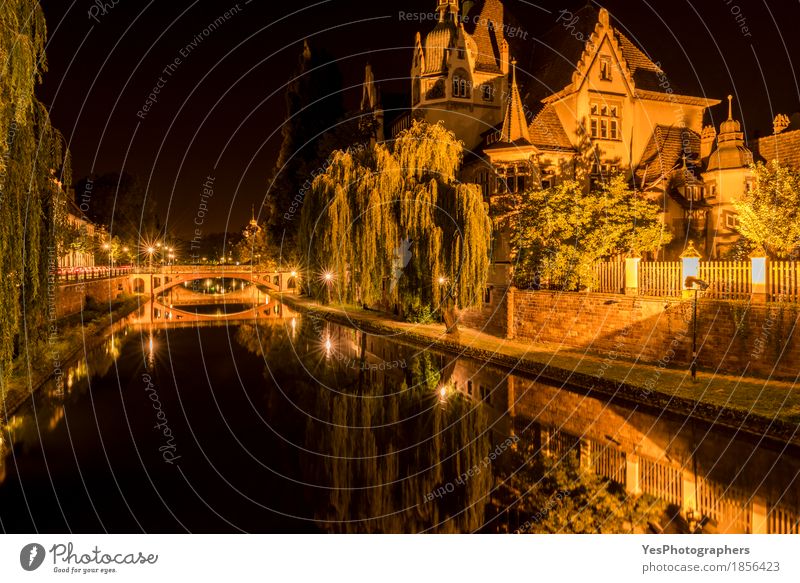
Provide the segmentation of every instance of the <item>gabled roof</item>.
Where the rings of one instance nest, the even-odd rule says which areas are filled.
[[[557,150],[562,151],[574,149],[553,106],[551,105],[544,105],[534,117],[529,127],[530,142],[541,150]]]
[[[572,13],[571,19],[561,21],[556,24],[536,42],[531,69],[533,79],[530,84],[530,95],[532,99],[538,101],[562,90],[571,84],[592,35],[600,19],[600,12],[590,4]],[[664,92],[664,88],[660,86],[658,76],[660,69],[651,59],[628,38],[614,27],[614,37],[620,48],[622,55],[637,87],[647,90]],[[670,87],[673,92],[678,91],[670,79]]]
[[[700,148],[700,135],[686,127],[657,125],[654,130],[637,167],[635,173],[637,183],[641,185],[644,180],[651,185],[655,180],[668,178],[685,157],[688,167],[692,168],[698,164]],[[688,144],[688,149],[684,151],[684,143]]]

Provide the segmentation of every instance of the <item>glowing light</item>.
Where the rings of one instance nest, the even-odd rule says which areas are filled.
[[[447,391],[446,387],[442,386],[439,391],[439,395],[441,399],[445,399],[447,395]]]
[[[438,280],[439,285],[444,285],[447,281],[447,279],[443,277],[439,277]]]

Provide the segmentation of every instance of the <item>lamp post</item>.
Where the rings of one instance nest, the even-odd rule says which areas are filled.
[[[150,283],[151,295],[150,308],[151,322],[153,321],[154,309],[154,289],[153,287],[154,281],[152,265],[153,255],[155,252],[155,248],[152,246],[148,246],[146,250],[148,257],[148,269],[150,276]]]
[[[685,281],[684,288],[694,291],[693,302],[693,308],[692,325],[693,329],[692,342],[692,358],[690,366],[692,382],[696,381],[697,361],[697,314],[698,292],[708,289],[709,284],[693,276],[688,276]]]

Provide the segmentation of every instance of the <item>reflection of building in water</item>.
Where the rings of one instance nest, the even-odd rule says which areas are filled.
[[[756,445],[758,440],[732,436],[725,430],[710,430],[708,426],[685,418],[677,419],[660,411],[653,413],[604,401],[556,387],[512,376],[509,386],[509,402],[515,402],[517,432],[525,439],[531,440],[543,451],[560,456],[574,450],[582,465],[623,485],[630,494],[646,493],[667,501],[686,512],[691,510],[707,519],[706,531],[734,533],[798,533],[800,493],[793,481],[800,471],[798,454]]]
[[[470,398],[471,403],[485,402],[484,412],[493,434],[517,434],[544,452],[561,457],[573,450],[582,465],[623,486],[631,495],[645,493],[666,501],[686,514],[688,510],[705,519],[705,531],[710,532],[747,533],[800,533],[800,493],[792,480],[800,471],[800,460],[795,449],[785,453],[740,435],[734,438],[732,434],[718,428],[711,432],[707,425],[662,413],[631,408],[513,375],[480,362],[441,355],[432,357],[438,376],[436,386],[447,386]],[[344,362],[359,362],[363,347],[364,362],[375,364],[401,361],[417,352],[388,339],[366,335],[351,329],[334,327],[331,337]],[[369,377],[372,382],[385,382],[387,371],[376,370]]]

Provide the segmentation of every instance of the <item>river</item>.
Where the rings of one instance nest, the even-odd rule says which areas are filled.
[[[650,494],[670,504],[674,512],[691,507],[701,516],[705,532],[798,532],[800,455],[796,448],[657,411],[652,411],[523,376],[308,317],[283,308],[267,308],[258,320],[148,323],[136,320],[70,367],[62,383],[51,381],[4,425],[0,434],[0,527],[5,532],[497,532],[520,529],[514,500],[499,494],[525,446],[560,460],[571,452],[581,467],[615,482],[624,492]],[[192,314],[217,314],[217,307],[191,307]],[[679,519],[666,530],[682,531]]]

